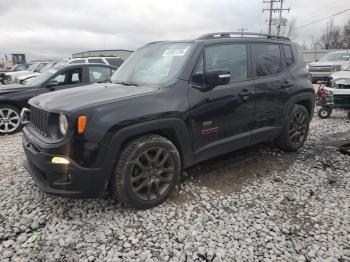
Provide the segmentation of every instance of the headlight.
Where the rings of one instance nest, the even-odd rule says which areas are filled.
[[[306,69],[309,70],[309,65],[306,65]]]
[[[63,114],[61,113],[59,117],[59,127],[62,134],[64,137],[67,133],[68,127],[68,122],[67,117]]]

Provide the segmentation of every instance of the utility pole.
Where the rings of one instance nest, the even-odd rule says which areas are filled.
[[[243,25],[242,28],[238,29],[237,30],[241,32],[241,37],[243,37],[244,33],[244,31],[247,31],[248,29],[243,28]]]
[[[278,27],[277,25],[278,30],[277,34],[279,35],[282,21],[282,12],[285,11],[290,11],[290,8],[283,8],[283,1],[285,0],[264,0],[263,3],[265,3],[269,4],[269,8],[265,8],[261,11],[264,11],[262,12],[269,11],[268,30],[268,34],[271,34],[272,29],[272,25],[273,17],[272,18],[273,12],[278,12],[279,14]],[[280,8],[274,8],[274,3],[280,3]]]

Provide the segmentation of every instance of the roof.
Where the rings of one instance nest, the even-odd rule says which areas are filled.
[[[120,49],[104,49],[100,50],[92,50],[84,51],[71,54],[74,55],[83,53],[94,52],[103,52],[118,51],[129,52],[133,52],[132,50]]]

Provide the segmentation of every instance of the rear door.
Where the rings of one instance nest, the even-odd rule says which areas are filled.
[[[254,105],[253,88],[249,80],[250,76],[250,59],[249,50],[246,44],[226,43],[228,44],[218,44],[205,47],[199,59],[192,75],[189,89],[190,113],[190,118],[193,134],[193,147],[197,160],[201,160],[232,151],[250,144],[251,138],[251,132],[253,121]],[[220,85],[208,90],[205,87],[205,78],[200,77],[213,70],[224,70],[230,72],[230,82],[225,85]]]
[[[289,60],[285,60],[284,50],[283,45],[275,43],[257,43],[251,45],[253,56],[253,73],[255,77],[254,85],[256,100],[256,109],[254,119],[253,142],[255,143],[275,138],[280,132],[284,122],[285,116],[285,106],[290,96],[294,84],[294,80],[289,70],[287,63],[292,66],[293,58],[289,52],[288,54]],[[291,52],[289,44],[287,47],[289,47],[289,51]]]

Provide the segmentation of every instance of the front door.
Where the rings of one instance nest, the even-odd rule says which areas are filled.
[[[190,120],[193,132],[193,146],[196,160],[200,161],[214,156],[232,151],[250,144],[255,103],[254,100],[254,91],[249,80],[250,75],[249,54],[248,48],[246,44],[237,44],[230,43],[215,45],[205,47],[198,61],[191,78],[189,90],[190,116]],[[228,84],[223,85],[219,85],[211,89],[206,89],[206,74],[214,70],[222,70],[230,73],[230,80]],[[199,77],[203,74],[203,78]]]
[[[38,95],[41,94],[51,91],[61,90],[64,89],[81,86],[87,83],[84,79],[83,74],[84,67],[79,67],[77,68],[69,69],[65,71],[59,73],[55,75],[47,81],[46,82],[44,87],[39,89],[38,91]],[[55,80],[57,83],[57,85],[51,86],[47,86],[50,81],[51,80]]]

